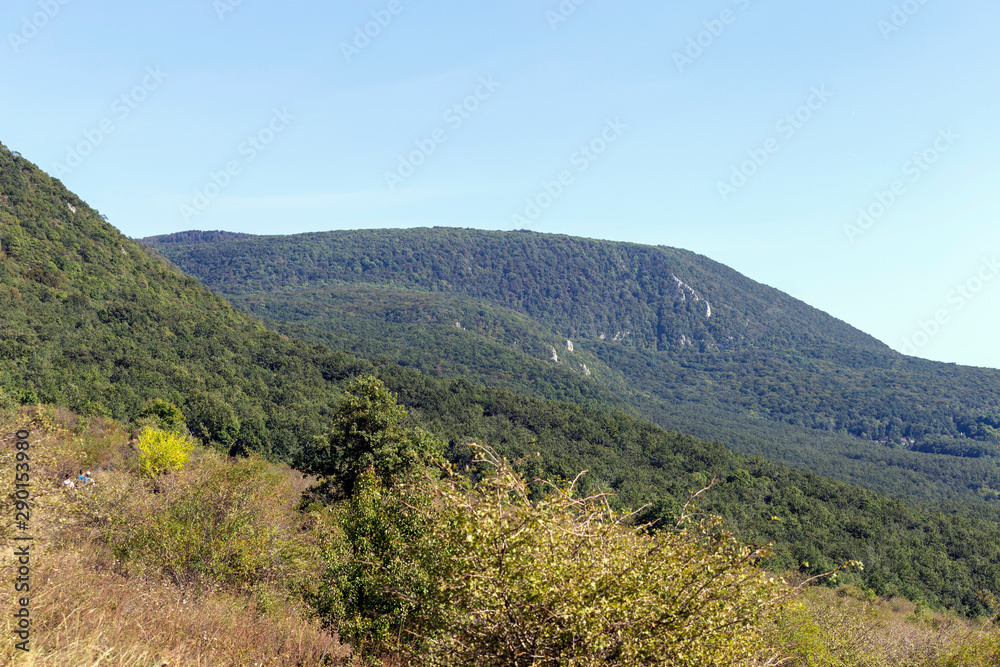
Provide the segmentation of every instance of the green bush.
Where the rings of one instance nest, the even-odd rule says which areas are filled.
[[[412,623],[414,616],[429,593],[430,579],[428,564],[441,554],[414,551],[414,547],[428,531],[430,522],[437,518],[427,507],[430,496],[426,494],[402,494],[396,489],[386,489],[372,468],[357,476],[354,495],[330,508],[337,530],[327,544],[325,561],[329,564],[318,590],[310,599],[312,606],[328,625],[336,627],[340,637],[351,643],[356,654],[371,657],[388,649]]]
[[[147,401],[144,405],[142,411],[142,416],[153,422],[156,427],[164,430],[179,433],[183,433],[186,427],[185,417],[178,407],[171,403],[162,399],[157,398]]]
[[[526,482],[489,448],[480,448],[481,479],[474,484],[453,472],[440,480],[434,475],[386,490],[371,473],[362,476],[342,520],[350,559],[326,575],[331,613],[341,612],[342,635],[368,656],[391,650],[420,665],[502,666],[539,665],[649,665],[734,666],[772,653],[774,622],[787,596],[787,586],[755,567],[762,552],[740,544],[713,519],[686,522],[667,531],[629,525],[629,517],[612,512],[604,495],[576,499],[571,486],[553,486],[547,498],[533,503]]]

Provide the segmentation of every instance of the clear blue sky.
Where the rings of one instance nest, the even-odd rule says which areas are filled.
[[[194,229],[219,229],[267,234],[370,227],[449,226],[533,230],[680,247],[699,252],[806,301],[912,355],[1000,368],[1000,230],[999,224],[1000,117],[1000,3],[995,0],[735,1],[688,3],[583,0],[506,0],[502,2],[199,0],[146,1],[6,0],[0,13],[1,141],[53,174],[131,237]]]

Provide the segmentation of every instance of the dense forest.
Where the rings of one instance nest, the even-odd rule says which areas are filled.
[[[918,505],[727,449],[724,445],[665,430],[642,418],[627,398],[626,373],[601,361],[597,348],[558,352],[578,366],[550,364],[513,344],[559,343],[556,333],[514,308],[495,306],[480,312],[462,297],[440,312],[461,322],[452,335],[481,337],[484,344],[503,346],[512,356],[485,362],[498,348],[484,347],[465,351],[469,380],[400,365],[388,355],[360,356],[330,343],[304,342],[239,311],[142,245],[125,238],[89,206],[19,155],[0,149],[0,403],[47,403],[130,422],[139,419],[154,398],[177,405],[193,436],[228,455],[256,452],[309,469],[314,443],[344,401],[344,387],[360,375],[377,375],[410,411],[408,426],[419,426],[443,439],[450,460],[461,465],[468,457],[467,441],[485,442],[516,463],[526,477],[571,478],[583,470],[582,489],[612,491],[615,506],[641,508],[645,520],[669,520],[693,491],[719,480],[701,500],[702,508],[725,517],[747,542],[776,542],[771,566],[812,573],[853,560],[864,561],[865,570],[848,575],[866,588],[976,615],[989,611],[989,592],[1000,590],[1000,514],[995,504],[928,492],[926,504]],[[426,291],[399,308],[362,289],[352,302],[366,313],[383,307],[382,321],[426,316],[438,306],[417,307]],[[953,490],[992,483],[992,468],[947,468]],[[891,474],[904,475],[909,456],[939,462],[967,459],[883,448],[879,451],[899,455]],[[941,481],[915,468],[912,479],[930,488]],[[879,354],[879,345],[857,333],[858,345]],[[508,386],[487,386],[490,376],[508,374]],[[536,361],[513,374],[514,367],[528,356]],[[806,337],[821,338],[821,325]]]
[[[236,236],[218,232],[187,232],[145,240],[241,309],[262,316],[282,332],[366,357],[384,353],[399,363],[431,375],[464,378],[541,397],[621,408],[664,426],[724,441],[731,447],[883,491],[915,497],[939,497],[957,494],[997,500],[1000,445],[1000,397],[995,389],[1000,372],[925,361],[904,356],[839,321],[703,257],[685,251],[520,232],[433,229],[357,231],[275,237]]]

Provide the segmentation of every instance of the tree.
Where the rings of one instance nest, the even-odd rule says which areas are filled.
[[[405,427],[406,411],[381,381],[372,376],[362,376],[349,385],[346,398],[336,411],[329,429],[324,435],[317,437],[308,455],[306,466],[309,471],[326,478],[333,485],[339,488],[339,494],[348,497],[352,494],[359,474],[370,467],[383,486],[390,487],[400,478],[418,469],[422,463],[442,459],[444,443],[422,429]]]

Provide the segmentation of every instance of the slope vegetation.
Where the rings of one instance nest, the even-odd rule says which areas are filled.
[[[210,232],[186,232],[145,240],[239,308],[261,315],[285,332],[364,356],[382,353],[423,373],[467,378],[548,398],[619,407],[670,428],[725,441],[729,446],[884,491],[908,496],[1000,499],[1000,391],[1000,371],[927,362],[897,354],[873,338],[778,291],[755,282],[707,258],[681,250],[521,232],[432,229],[349,231],[267,237]]]

